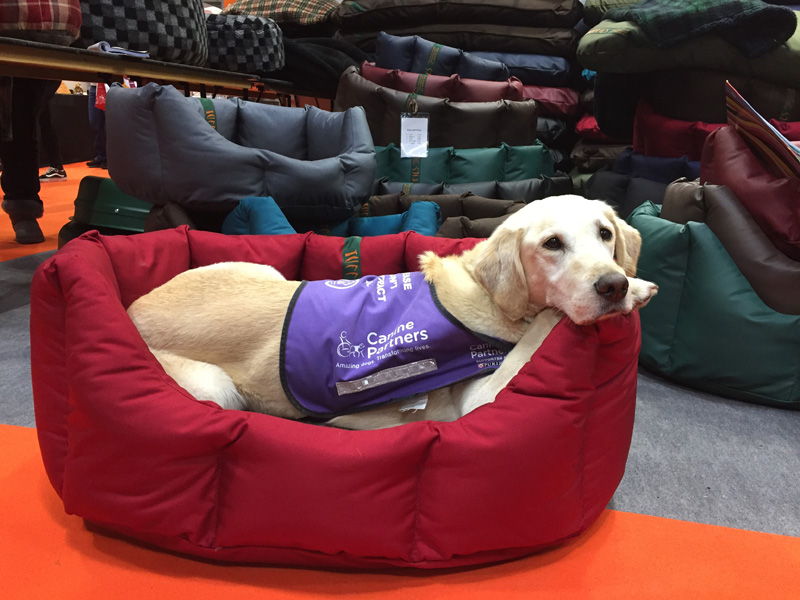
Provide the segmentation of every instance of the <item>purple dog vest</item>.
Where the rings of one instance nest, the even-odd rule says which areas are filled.
[[[419,271],[386,276],[369,276],[356,280],[330,280],[303,282],[292,299],[282,330],[280,365],[281,381],[286,395],[299,410],[311,416],[330,418],[399,400],[493,372],[502,362],[511,344],[471,332],[440,305],[434,289]]]

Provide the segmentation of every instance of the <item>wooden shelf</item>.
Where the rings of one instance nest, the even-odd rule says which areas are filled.
[[[213,95],[217,94],[238,95],[247,98],[254,94],[266,94],[280,98],[282,103],[286,103],[289,97],[298,95],[326,97],[311,90],[300,89],[290,82],[259,77],[245,74],[105,53],[4,37],[0,37],[0,76],[9,76],[61,80],[69,80],[110,83],[122,80],[123,76],[133,77],[143,84],[150,82],[173,85],[186,93],[193,91]]]

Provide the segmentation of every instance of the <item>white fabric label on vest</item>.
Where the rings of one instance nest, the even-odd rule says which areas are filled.
[[[428,394],[419,394],[401,404],[399,410],[403,412],[421,410],[425,409],[427,404],[428,398]]]

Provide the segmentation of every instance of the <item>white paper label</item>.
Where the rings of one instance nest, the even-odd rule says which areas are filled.
[[[403,113],[401,116],[401,131],[400,142],[401,158],[423,158],[428,156],[428,129],[429,115],[422,113]]]

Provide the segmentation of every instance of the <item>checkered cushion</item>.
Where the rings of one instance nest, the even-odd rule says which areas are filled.
[[[260,74],[280,69],[284,66],[285,60],[283,39],[281,30],[273,20],[255,16],[219,14],[207,16],[207,23],[209,43],[208,61],[206,66],[217,69],[254,74]]]
[[[150,58],[177,63],[201,66],[205,64],[208,52],[208,41],[203,4],[202,0],[81,0],[82,17],[81,36],[86,46],[104,40],[112,45],[132,50],[149,52]]]

